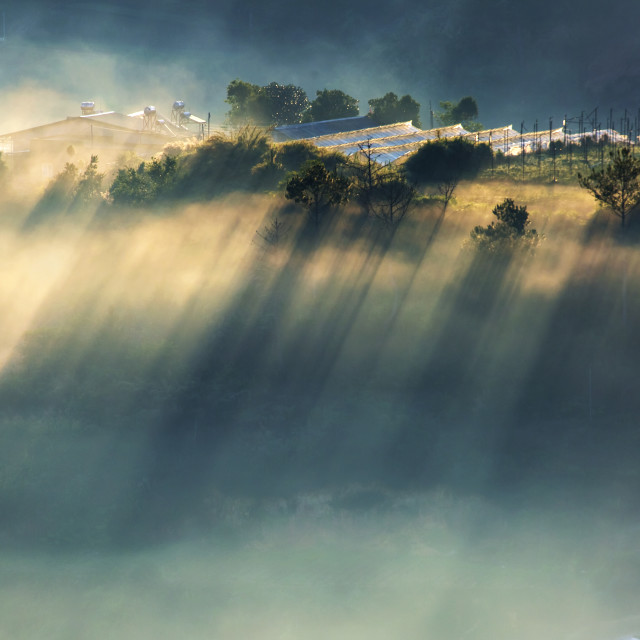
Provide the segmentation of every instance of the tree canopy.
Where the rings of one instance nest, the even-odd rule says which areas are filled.
[[[312,101],[308,110],[304,115],[303,120],[307,122],[327,120],[339,118],[359,116],[358,100],[338,89],[325,89],[316,92],[317,98]]]
[[[347,179],[327,170],[323,163],[319,160],[310,160],[303,165],[299,172],[294,172],[288,181],[286,186],[285,197],[306,206],[310,217],[317,228],[324,213],[331,207],[345,203],[348,198],[350,185]]]
[[[242,125],[251,124],[264,126],[293,124],[300,123],[305,112],[309,107],[309,101],[305,91],[300,87],[291,84],[285,85],[273,82],[265,86],[254,85],[237,79],[227,85],[227,97],[226,101],[231,107],[226,117],[230,123],[236,125]]]
[[[381,125],[399,122],[411,121],[414,126],[420,128],[422,127],[419,116],[420,104],[409,95],[405,95],[400,98],[393,92],[389,92],[380,98],[375,98],[368,101],[371,111],[372,117]]]
[[[491,253],[508,253],[517,248],[533,249],[539,241],[539,237],[535,229],[529,229],[530,221],[529,214],[526,206],[519,206],[511,198],[507,198],[501,203],[496,205],[492,211],[497,220],[485,227],[477,225],[471,232],[470,237],[477,249]]]
[[[636,159],[627,147],[610,153],[611,163],[603,169],[592,169],[590,175],[584,176],[579,173],[578,178],[580,186],[590,191],[596,200],[609,207],[614,214],[620,217],[622,227],[624,227],[626,219],[630,211],[640,203],[640,160]]]
[[[477,122],[478,112],[478,106],[476,101],[471,95],[463,98],[457,103],[446,101],[439,102],[441,111],[436,114],[439,123],[444,126],[450,126],[460,123],[463,127],[469,131],[477,131],[483,128],[481,124]]]
[[[451,198],[457,185],[461,180],[474,178],[482,170],[491,164],[492,154],[491,148],[486,144],[476,144],[460,138],[446,138],[424,144],[412,155],[405,162],[404,167],[410,180],[417,185],[436,185],[439,191],[445,200],[445,208]]]

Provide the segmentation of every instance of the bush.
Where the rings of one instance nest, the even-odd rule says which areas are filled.
[[[533,250],[540,240],[536,230],[527,228],[530,224],[529,215],[526,206],[518,206],[512,199],[506,198],[502,203],[495,206],[492,212],[498,220],[485,227],[477,226],[470,232],[471,239],[478,250],[490,253],[510,253],[517,249]]]

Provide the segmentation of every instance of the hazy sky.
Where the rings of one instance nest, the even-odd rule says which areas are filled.
[[[49,90],[36,104],[29,107],[35,119],[69,115],[81,100],[96,99],[102,108],[133,109],[152,102],[168,108],[174,98],[183,98],[194,112],[223,119],[226,84],[237,77],[262,85],[272,81],[302,85],[312,99],[317,89],[339,87],[359,99],[362,113],[367,110],[367,100],[390,91],[412,94],[422,105],[422,122],[428,126],[428,104],[473,94],[479,102],[480,120],[488,126],[522,122],[530,131],[536,118],[546,127],[551,116],[558,126],[566,114],[573,116],[600,108],[599,117],[604,127],[611,107],[617,120],[625,107],[635,114],[640,104],[640,77],[636,31],[640,20],[640,3],[634,0],[614,0],[606,4],[587,0],[578,5],[568,0],[402,0],[395,2],[353,0],[348,3],[239,0],[218,2],[162,0],[136,2],[53,2],[35,1],[4,3],[6,38],[0,49],[0,86],[5,96],[0,113],[2,125],[26,107],[6,95],[33,98],[35,90]]]

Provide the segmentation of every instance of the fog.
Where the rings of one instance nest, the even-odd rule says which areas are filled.
[[[160,211],[102,210],[57,214],[25,228],[32,204],[17,204],[2,221],[0,405],[2,409],[0,485],[0,635],[12,638],[392,638],[623,638],[639,632],[640,557],[637,544],[637,326],[640,274],[635,226],[626,234],[577,187],[480,182],[462,186],[443,220],[440,202],[423,205],[391,236],[348,209],[315,234],[303,225],[304,215],[270,196],[239,196]],[[491,207],[507,195],[527,205],[535,227],[545,236],[535,255],[493,260],[479,257],[466,243],[472,226],[489,222]],[[275,248],[255,234],[277,216],[289,231]]]
[[[605,6],[588,0],[577,8],[572,2],[477,0],[384,3],[358,2],[337,6],[325,3],[259,3],[248,0],[240,2],[157,2],[53,3],[35,1],[4,3],[5,40],[0,43],[0,81],[5,97],[0,107],[3,132],[13,131],[16,111],[22,112],[24,103],[13,98],[14,90],[36,88],[57,94],[45,94],[25,120],[26,127],[74,114],[81,100],[96,100],[98,108],[130,112],[150,103],[167,110],[176,98],[184,99],[192,112],[206,116],[211,111],[214,123],[222,123],[226,110],[226,85],[236,77],[261,85],[274,81],[301,85],[313,100],[317,89],[339,88],[359,99],[361,113],[367,113],[367,101],[393,90],[399,95],[410,94],[422,104],[422,124],[429,122],[429,105],[470,95],[479,100],[479,120],[487,126],[524,125],[531,132],[537,119],[543,128],[551,117],[557,126],[565,118],[588,114],[598,106],[603,128],[611,107],[617,122],[627,108],[634,117],[640,103],[634,45],[638,6],[631,0],[618,0]]]
[[[460,185],[444,217],[441,202],[427,199],[392,235],[348,207],[313,233],[301,212],[275,196],[240,195],[149,211],[110,208],[33,211],[43,192],[25,166],[0,193],[0,506],[0,637],[14,639],[165,638],[385,640],[389,638],[622,640],[640,635],[639,473],[638,462],[640,267],[637,219],[626,232],[579,187],[491,181]],[[429,104],[474,95],[486,126],[562,120],[593,109],[635,112],[640,102],[635,54],[637,3],[620,0],[602,8],[598,3],[475,1],[328,4],[233,2],[48,3],[36,1],[4,3],[4,40],[0,42],[1,134],[76,115],[82,100],[95,100],[97,108],[127,113],[155,103],[161,113],[180,97],[195,114],[224,123],[226,87],[235,77],[262,85],[274,81],[301,85],[312,100],[317,89],[338,88],[366,102],[389,91],[416,97],[426,127]],[[542,239],[534,254],[489,258],[469,246],[469,230],[490,221],[492,207],[507,196],[526,206]],[[286,235],[275,247],[257,233],[278,218]]]

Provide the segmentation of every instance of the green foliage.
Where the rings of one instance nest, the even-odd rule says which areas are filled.
[[[611,161],[609,165],[601,170],[593,169],[589,175],[585,176],[579,173],[578,178],[580,186],[591,192],[596,200],[609,207],[614,214],[620,217],[622,227],[624,227],[626,219],[630,211],[640,203],[640,161],[633,156],[630,149],[624,148],[610,153]]]
[[[368,200],[371,214],[389,228],[394,228],[398,226],[410,211],[411,207],[415,202],[416,190],[407,180],[404,174],[394,168],[384,168],[384,170],[377,174]]]
[[[372,113],[372,117],[381,125],[399,122],[411,121],[414,126],[420,128],[422,126],[419,118],[420,104],[409,95],[406,95],[399,99],[395,93],[389,92],[382,97],[369,100],[369,105]]]
[[[236,79],[228,85],[226,102],[232,107],[226,116],[231,124],[239,126],[250,124],[263,126],[293,124],[301,122],[303,114],[309,107],[309,102],[304,90],[294,85],[283,85],[273,82],[266,86],[255,85]]]
[[[404,164],[404,168],[410,180],[418,186],[427,185],[436,185],[445,202],[445,208],[452,197],[459,180],[475,178],[479,172],[491,165],[492,151],[488,144],[475,144],[461,138],[448,138],[426,143],[410,156]]]
[[[457,103],[453,103],[449,101],[440,102],[441,111],[436,114],[439,123],[444,126],[450,126],[460,123],[467,131],[478,131],[483,128],[481,124],[476,121],[478,114],[478,108],[476,100],[471,95],[463,98]]]
[[[181,158],[174,194],[181,197],[210,198],[227,192],[249,190],[255,187],[256,176],[252,174],[253,168],[267,158],[271,149],[271,142],[263,130],[248,126],[231,135],[218,134],[211,137],[193,151]]]
[[[337,206],[346,202],[349,196],[350,184],[346,178],[339,176],[334,172],[329,172],[320,160],[312,160],[305,163],[299,171],[294,173],[286,183],[285,197],[306,206],[309,215],[317,228],[323,215],[330,207]]]
[[[316,92],[317,98],[312,101],[308,110],[304,115],[303,122],[320,121],[341,118],[359,116],[358,100],[340,90],[334,89],[325,89]]]
[[[46,188],[44,193],[36,208],[40,210],[66,209],[71,203],[74,196],[78,174],[78,170],[75,164],[71,163],[66,163],[64,169],[51,180]]]
[[[120,169],[109,190],[109,194],[114,205],[121,206],[143,206],[151,204],[154,201],[155,195],[151,179],[145,169],[145,164],[141,163],[137,169],[132,168]]]
[[[266,124],[270,122],[269,103],[267,96],[261,92],[261,87],[236,79],[229,84],[227,88],[227,97],[226,102],[231,106],[230,110],[227,114],[227,118],[230,124],[235,125],[244,125],[248,123],[257,124]]]
[[[103,174],[98,172],[98,156],[92,155],[86,168],[80,176],[76,165],[72,163],[66,163],[64,169],[50,181],[42,196],[27,219],[26,225],[31,226],[39,224],[49,217],[61,213],[74,212],[84,209],[88,206],[102,201],[103,197],[101,191],[103,178]]]
[[[539,237],[535,229],[528,229],[530,221],[526,206],[518,206],[511,198],[506,198],[503,202],[495,206],[492,212],[498,220],[485,227],[477,226],[470,233],[471,239],[477,249],[489,253],[509,254],[516,249],[521,249],[531,250],[537,246]]]
[[[101,191],[104,174],[98,172],[98,155],[92,155],[90,161],[85,170],[78,180],[74,190],[73,203],[74,207],[84,206],[99,201],[102,197]]]
[[[301,87],[290,84],[288,85],[280,85],[274,81],[260,90],[267,96],[270,112],[270,119],[269,123],[277,126],[282,125],[296,124],[302,122],[303,113],[309,108],[309,101],[305,92]]]
[[[407,180],[406,175],[395,167],[380,165],[375,161],[376,151],[370,139],[360,145],[360,152],[350,160],[349,170],[353,177],[353,189],[357,200],[366,214],[380,220],[386,227],[396,227],[405,218],[416,199],[417,193],[414,187]]]
[[[110,188],[109,193],[114,204],[118,206],[147,206],[153,204],[163,197],[171,197],[177,174],[177,161],[174,157],[165,156],[162,161],[155,159],[147,163],[141,163],[137,169],[132,168],[120,169]]]
[[[320,148],[305,140],[299,140],[284,143],[277,145],[275,158],[277,163],[282,166],[285,171],[288,172],[299,170],[302,165],[311,160],[319,160],[323,157],[323,152]]]

